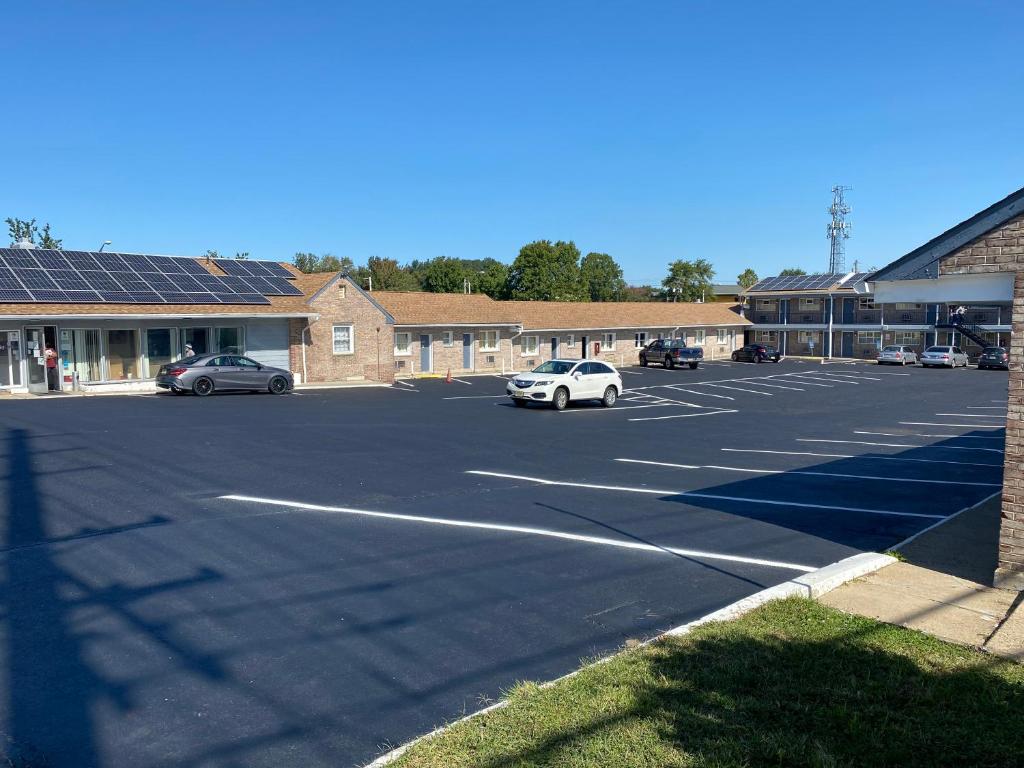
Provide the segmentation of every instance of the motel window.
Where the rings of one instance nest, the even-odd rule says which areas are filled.
[[[99,329],[76,329],[71,331],[72,342],[71,366],[73,371],[77,373],[80,381],[85,382],[93,382],[102,380],[102,360],[100,334]]]
[[[566,337],[566,346],[570,348],[575,347],[575,336],[572,334],[568,334]]]
[[[241,327],[220,327],[215,329],[217,346],[216,351],[234,354],[242,354],[245,352],[243,330]]]
[[[616,335],[613,333],[603,333],[602,336],[602,349],[614,349],[616,342]]]
[[[922,307],[922,305],[918,303],[906,303],[900,302],[894,304],[895,310],[920,310]]]
[[[338,355],[345,355],[353,353],[353,325],[334,325],[332,329],[333,349],[333,354]]]
[[[872,310],[876,309],[876,306],[873,297],[860,297],[858,300],[858,308],[862,310]]]
[[[537,355],[539,341],[537,336],[522,336],[521,352],[522,356]]]
[[[481,335],[481,351],[498,351],[499,337],[497,331],[484,331]]]
[[[174,360],[172,345],[173,336],[172,329],[146,329],[145,352],[148,369],[147,376],[151,378],[156,377],[160,367]]]
[[[138,341],[137,331],[133,329],[106,330],[108,380],[131,380],[139,378]]]
[[[446,331],[442,333],[442,342],[444,347],[452,347],[454,342],[454,333],[451,331]]]
[[[766,343],[775,343],[775,331],[755,331],[754,338],[755,342]]]
[[[727,329],[719,328],[717,331],[717,343],[722,344],[726,343],[727,339]]]
[[[857,340],[859,344],[870,345],[880,345],[881,341],[881,331],[858,331]]]
[[[411,340],[411,334],[407,332],[395,332],[394,353],[397,356],[407,356],[411,354],[410,348]]]
[[[895,332],[895,344],[912,346],[921,344],[921,332]]]
[[[801,297],[799,300],[799,309],[817,309],[819,305],[819,298],[811,298]]]
[[[770,310],[775,308],[775,300],[769,299],[756,299],[756,308],[762,310]]]
[[[696,346],[701,346],[705,344],[705,329],[699,329],[694,331],[694,342]]]
[[[634,334],[634,346],[638,349],[642,348],[646,346],[647,334],[646,332],[638,332]]]
[[[819,334],[815,331],[798,331],[798,342],[801,343],[817,342]]]

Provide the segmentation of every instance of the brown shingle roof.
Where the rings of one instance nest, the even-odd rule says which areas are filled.
[[[421,292],[406,292],[374,291],[370,295],[393,316],[397,325],[490,325],[494,324],[515,325],[519,323],[519,318],[505,302],[497,302],[483,294],[448,294]]]

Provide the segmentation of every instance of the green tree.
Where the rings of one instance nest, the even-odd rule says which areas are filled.
[[[415,291],[420,290],[419,284],[413,275],[408,270],[401,267],[395,259],[372,256],[367,261],[368,276],[372,279],[372,290],[392,290]]]
[[[798,267],[788,268],[784,269],[780,272],[778,276],[798,276],[807,274],[805,270]]]
[[[15,218],[6,218],[12,245],[17,242],[24,239],[44,249],[60,249],[63,241],[52,236],[50,224],[46,223],[41,230],[36,223],[36,219],[26,220]]]
[[[621,300],[626,287],[622,269],[609,254],[590,252],[580,262],[580,274],[584,289],[590,300],[597,302],[616,301]]]
[[[421,283],[423,290],[436,293],[459,293],[463,292],[468,275],[462,260],[443,256],[428,261],[422,271]],[[415,268],[410,263],[410,272],[415,273]]]
[[[703,259],[692,261],[678,260],[669,264],[669,272],[667,276],[662,282],[665,298],[672,301],[712,301],[714,296],[712,281],[714,277],[714,269],[710,262]]]
[[[507,283],[507,293],[510,298],[524,300],[578,301],[584,300],[585,293],[580,277],[579,263],[580,253],[574,242],[539,240],[523,246],[509,271]]]
[[[751,268],[747,268],[742,273],[737,276],[737,282],[740,287],[744,289],[748,289],[757,283],[759,279],[757,273]]]
[[[485,294],[496,300],[508,298],[506,291],[510,266],[492,258],[488,258],[474,263],[477,268],[473,270],[470,278],[473,291]]]
[[[351,259],[347,257],[340,258],[328,253],[319,256],[309,252],[297,252],[293,258],[293,264],[301,271],[305,273],[341,272],[349,274],[355,273],[355,267]]]

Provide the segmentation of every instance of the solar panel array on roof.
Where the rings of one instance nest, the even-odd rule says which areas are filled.
[[[212,259],[213,263],[222,269],[226,274],[244,277],[250,276],[263,277],[278,277],[288,279],[294,279],[295,275],[277,263],[269,262],[252,261],[247,259]]]
[[[303,295],[281,272],[295,277],[280,265],[258,265],[265,270],[265,275],[255,275],[257,262],[248,262],[247,275],[231,274],[226,277],[213,275],[191,258],[117,253],[0,248],[0,301],[11,303],[113,303],[170,304],[269,304],[268,295]]]
[[[748,292],[794,290],[822,290],[832,286],[842,279],[840,275],[830,274],[806,275],[793,275],[769,277],[763,279],[750,288]]]

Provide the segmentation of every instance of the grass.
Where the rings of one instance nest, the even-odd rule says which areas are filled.
[[[507,693],[508,706],[456,725],[436,737],[417,743],[393,764],[396,768],[526,768],[537,766],[564,768],[644,768],[752,766],[1021,766],[1024,759],[1024,667],[909,630],[842,613],[809,600],[791,599],[769,604],[736,621],[702,626],[689,635],[625,651],[607,663],[590,667],[546,689],[526,681]]]

